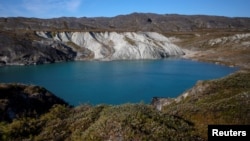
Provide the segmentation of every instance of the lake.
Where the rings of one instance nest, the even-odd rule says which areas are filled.
[[[137,103],[142,102],[147,103],[151,102],[152,97],[176,97],[193,86],[199,80],[208,80],[222,77],[236,71],[238,69],[225,66],[201,62],[178,58],[167,58],[169,59],[153,60],[137,60],[115,61],[86,61],[66,62],[60,63],[29,66],[12,66],[0,67],[0,82],[10,83],[21,83],[38,85],[44,87],[56,95],[62,98],[70,104],[75,106],[86,103],[95,105],[98,104],[110,104]]]

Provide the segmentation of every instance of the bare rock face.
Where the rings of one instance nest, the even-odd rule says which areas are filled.
[[[157,97],[153,97],[151,101],[151,105],[153,105],[157,110],[161,111],[162,110],[162,106],[163,107],[170,104],[176,100],[172,98]]]
[[[15,35],[17,34],[13,33],[0,32],[0,65],[25,65],[36,64],[51,63],[60,61],[64,61],[73,60],[76,54],[72,49],[61,43],[56,41],[44,42],[37,41],[31,37],[24,37],[27,35],[23,34],[21,34]]]
[[[184,53],[179,47],[175,45],[166,37],[158,33],[152,32],[124,32],[120,33],[114,32],[59,32],[55,33],[47,32],[43,32],[39,31],[41,32],[36,32],[37,35],[46,39],[47,40],[51,40],[61,42],[65,44],[72,43],[79,48],[73,47],[71,48],[78,53],[77,54],[76,59],[81,59],[83,54],[88,50],[91,51],[88,53],[93,53],[93,59],[106,60],[136,59],[149,59],[166,58],[164,57],[183,55]]]
[[[3,83],[1,84],[0,85],[0,121],[11,121],[16,118],[25,117],[36,117],[44,113],[48,112],[48,111],[54,104],[68,105],[65,101],[57,97],[50,92],[44,88],[37,86],[18,84],[7,84]]]

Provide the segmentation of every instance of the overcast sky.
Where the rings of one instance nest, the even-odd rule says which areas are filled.
[[[214,15],[232,17],[250,17],[250,0],[0,0],[0,17],[32,17],[41,18],[66,17],[101,17],[99,16],[107,17],[111,17],[123,14],[129,14],[134,12],[145,13],[172,14],[179,14],[192,15],[196,14],[207,15]]]

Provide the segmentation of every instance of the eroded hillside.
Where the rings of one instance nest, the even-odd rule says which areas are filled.
[[[159,59],[168,57],[173,56],[179,56],[184,54],[183,50],[176,45],[171,42],[168,38],[158,33],[154,32],[124,32],[120,33],[114,32],[50,32],[44,31],[28,32],[14,33],[3,31],[5,32],[0,32],[1,41],[0,44],[0,61],[2,65],[26,65],[35,64],[52,63],[61,61],[78,60],[103,60],[146,59]]]

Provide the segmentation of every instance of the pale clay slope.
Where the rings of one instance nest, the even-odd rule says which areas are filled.
[[[232,36],[227,37],[223,37],[209,40],[208,43],[208,45],[213,46],[219,44],[224,44],[229,42],[233,42],[238,43],[240,42],[240,40],[246,39],[250,37],[250,33],[245,33],[247,34],[236,34]]]
[[[184,51],[174,44],[166,37],[158,33],[152,32],[125,32],[121,33],[113,32],[63,32],[57,33],[53,35],[47,32],[36,32],[37,35],[46,39],[48,39],[63,42],[65,43],[72,42],[77,45],[81,48],[86,48],[94,53],[94,59],[99,59],[103,60],[108,59],[112,60],[123,59],[153,59],[162,58],[170,56],[176,56],[183,55]],[[77,55],[76,59],[80,59],[81,53],[80,51],[77,51]]]

